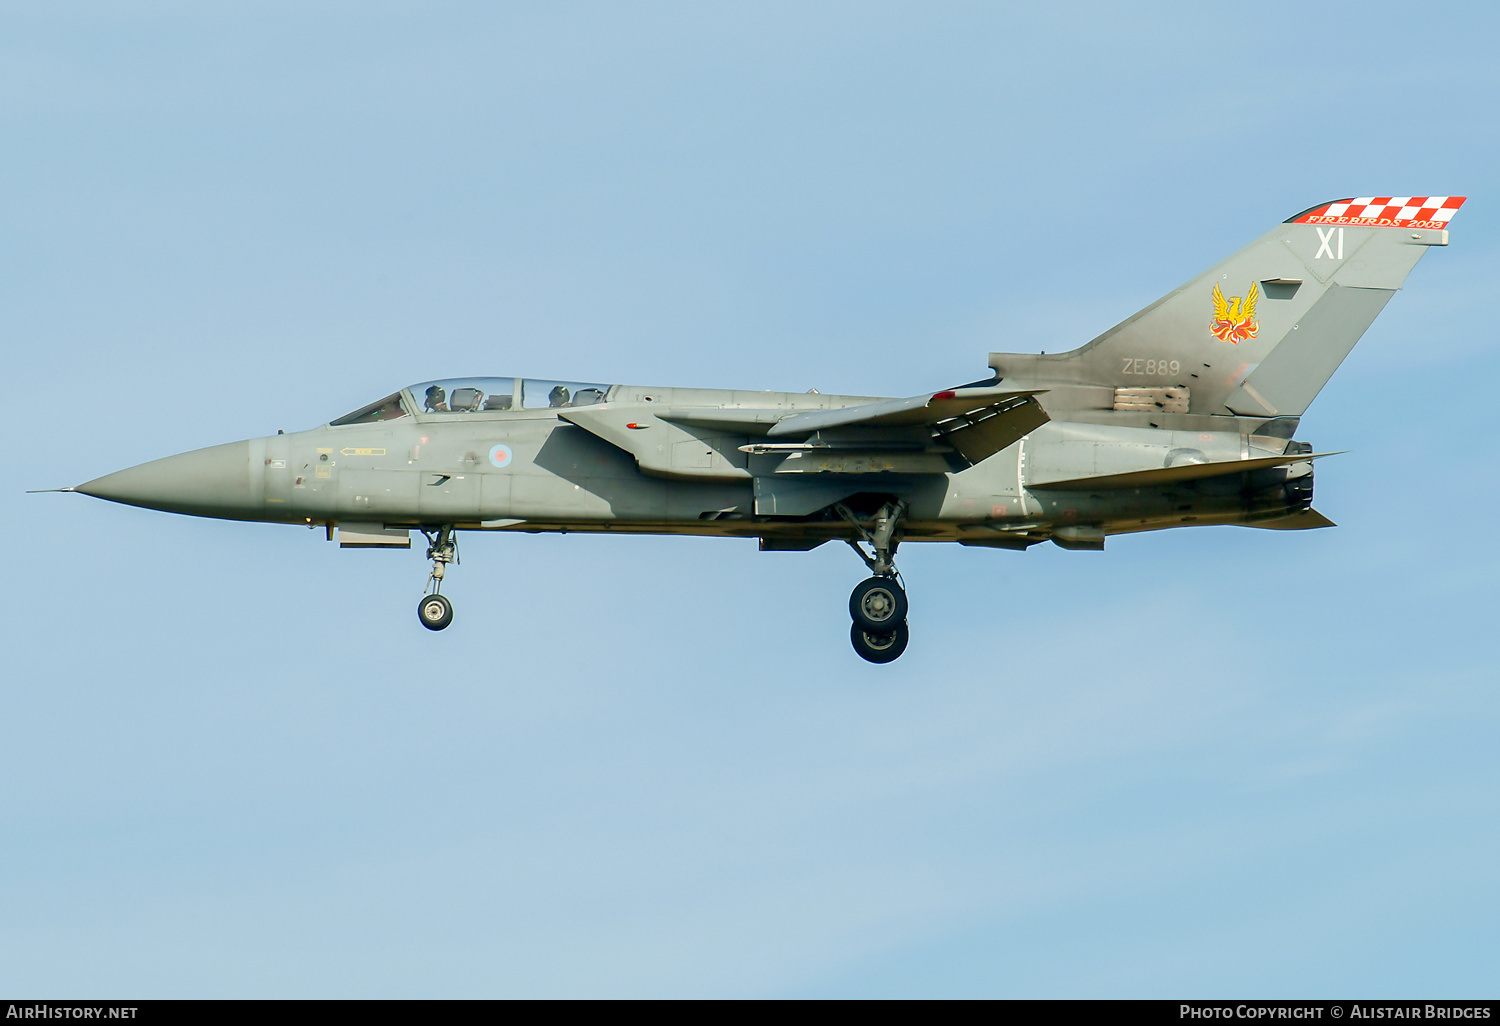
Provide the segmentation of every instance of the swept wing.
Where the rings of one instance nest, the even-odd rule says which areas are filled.
[[[796,438],[820,434],[829,445],[839,445],[838,439],[867,446],[886,440],[894,443],[911,437],[911,428],[926,428],[935,439],[949,444],[971,465],[1009,446],[1050,419],[1034,397],[1045,389],[1016,390],[987,387],[965,387],[900,399],[884,400],[831,410],[812,411],[784,417],[766,431],[767,438]]]

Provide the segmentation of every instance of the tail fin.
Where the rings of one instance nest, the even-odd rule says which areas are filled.
[[[991,354],[990,364],[1009,386],[1061,388],[1050,402],[1117,410],[1149,409],[1166,413],[1231,414],[1252,417],[1301,416],[1429,247],[1448,245],[1447,225],[1465,197],[1366,197],[1340,200],[1310,208],[1077,350],[1055,355]]]

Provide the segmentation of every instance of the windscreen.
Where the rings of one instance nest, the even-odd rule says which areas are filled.
[[[330,422],[330,426],[372,423],[396,419],[407,415],[407,410],[402,406],[400,393],[396,393],[381,400]]]

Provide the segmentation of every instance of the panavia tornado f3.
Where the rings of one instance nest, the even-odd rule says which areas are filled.
[[[1049,540],[1067,549],[1101,550],[1110,535],[1212,523],[1295,531],[1332,525],[1311,507],[1316,451],[1295,437],[1300,417],[1429,247],[1448,245],[1447,225],[1464,197],[1364,197],[1325,203],[1307,210],[1080,348],[1059,354],[990,354],[988,378],[905,398],[643,386],[490,376],[456,377],[414,385],[314,429],[215,446],[124,469],[68,490],[131,505],[197,516],[322,526],[345,547],[410,547],[413,529],[424,535],[432,571],[418,610],[421,625],[435,631],[449,626],[454,610],[441,589],[461,531],[615,532],[755,538],[766,551],[806,551],[833,540],[850,544],[871,573],[850,595],[851,644],[870,663],[894,661],[908,645],[907,596],[894,560],[902,541],[949,541],[968,546],[1019,550]]]

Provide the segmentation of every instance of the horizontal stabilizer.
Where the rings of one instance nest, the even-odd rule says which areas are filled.
[[[1055,481],[1029,483],[1028,488],[1039,490],[1075,491],[1109,490],[1163,486],[1189,481],[1243,473],[1309,461],[1338,453],[1331,452],[1314,454],[1297,454],[1251,459],[1188,464],[1131,472]]]
[[[1334,522],[1315,510],[1308,508],[1292,515],[1265,521],[1249,523],[1242,526],[1262,529],[1281,530],[1306,530],[1337,526]]]

